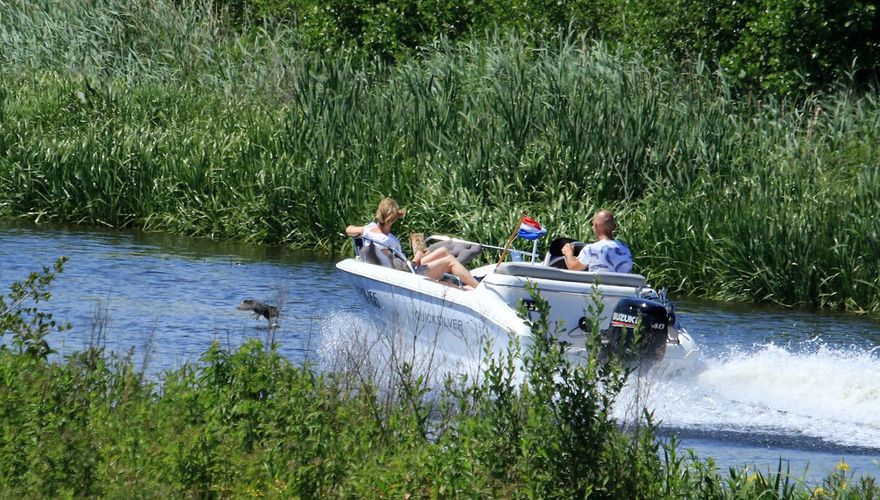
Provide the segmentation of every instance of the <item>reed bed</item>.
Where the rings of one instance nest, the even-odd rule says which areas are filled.
[[[136,1],[46,2],[3,2],[0,41],[0,214],[49,220],[136,227],[205,236],[287,244],[335,252],[348,243],[340,233],[347,223],[366,221],[380,196],[392,195],[412,211],[400,229],[443,232],[492,243],[504,241],[519,213],[526,208],[555,234],[589,238],[589,215],[601,206],[618,210],[622,236],[636,252],[637,270],[677,291],[716,298],[880,311],[878,229],[880,115],[876,93],[856,95],[846,89],[794,103],[772,97],[749,101],[734,99],[726,82],[698,60],[682,67],[662,58],[641,58],[574,36],[562,35],[539,43],[503,33],[453,47],[439,41],[415,59],[392,66],[339,52],[315,54],[299,48],[296,32],[284,27],[233,30],[216,17],[210,4]]]

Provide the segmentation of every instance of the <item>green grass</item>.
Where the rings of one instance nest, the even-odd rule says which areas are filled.
[[[366,222],[379,198],[390,194],[412,211],[399,230],[446,232],[489,243],[502,243],[523,208],[556,233],[589,239],[589,215],[603,206],[619,211],[621,235],[635,251],[637,270],[675,291],[723,299],[880,311],[878,230],[880,114],[876,92],[856,95],[844,88],[797,103],[782,100],[742,101],[731,98],[731,87],[699,60],[682,67],[660,57],[628,56],[586,40],[569,37],[546,39],[540,49],[516,36],[502,34],[452,47],[439,42],[419,57],[394,66],[355,58],[345,52],[313,53],[299,48],[296,32],[278,26],[234,31],[201,5],[105,0],[98,2],[6,2],[0,32],[0,215],[177,232],[185,234],[286,244],[335,252],[348,243],[340,234],[346,224]]]

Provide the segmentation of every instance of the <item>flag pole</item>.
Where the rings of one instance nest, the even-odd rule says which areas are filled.
[[[523,220],[523,217],[528,216],[527,211],[523,211],[521,216],[518,220],[506,244],[496,265],[496,269],[503,261],[509,248],[513,241],[515,239]]]

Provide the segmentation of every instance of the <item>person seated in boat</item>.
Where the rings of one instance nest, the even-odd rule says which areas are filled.
[[[353,237],[362,236],[369,243],[376,242],[377,246],[383,248],[377,254],[383,266],[392,267],[392,258],[386,249],[393,249],[403,253],[400,241],[391,231],[393,224],[406,214],[392,198],[385,198],[380,202],[375,214],[375,221],[363,226],[348,225],[346,229],[346,234]],[[468,270],[453,256],[443,246],[430,252],[426,252],[420,249],[416,251],[412,261],[415,267],[416,272],[436,280],[447,273],[458,277],[462,283],[471,287],[476,287],[479,283]]]
[[[612,212],[605,210],[599,210],[592,219],[592,228],[596,239],[594,243],[584,246],[576,258],[572,245],[568,243],[562,247],[562,251],[567,269],[572,270],[578,270],[627,273],[631,272],[633,265],[632,255],[628,247],[620,241],[614,238],[613,233],[617,228]]]

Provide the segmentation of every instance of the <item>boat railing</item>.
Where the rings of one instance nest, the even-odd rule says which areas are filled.
[[[426,243],[433,241],[434,243],[445,242],[450,242],[454,244],[470,245],[479,246],[480,248],[491,249],[499,251],[505,251],[504,247],[470,241],[445,235],[432,235],[426,238]],[[519,250],[511,247],[506,250],[513,262],[523,262],[528,257],[533,263],[539,255],[535,252]]]
[[[393,268],[411,273],[415,273],[415,269],[409,259],[401,252],[397,249],[369,239],[361,236],[352,237],[354,250],[356,259],[366,262],[378,265],[384,265],[376,253],[376,247],[382,247],[382,249],[388,251],[390,260]]]

